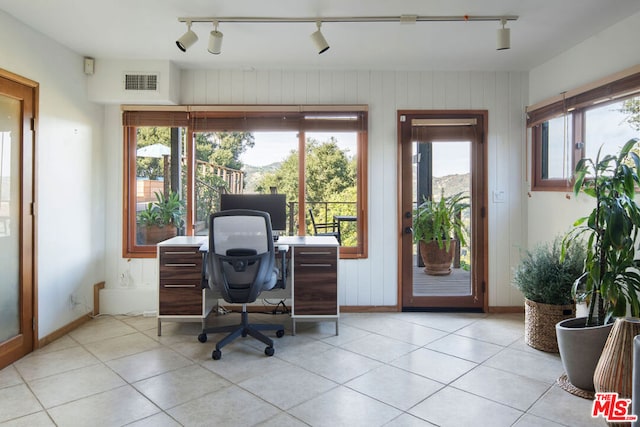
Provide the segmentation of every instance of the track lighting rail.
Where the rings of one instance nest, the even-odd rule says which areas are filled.
[[[402,15],[398,16],[361,16],[339,17],[182,17],[178,18],[178,22],[191,23],[211,23],[215,22],[222,23],[314,23],[320,21],[324,23],[335,22],[333,23],[384,22],[399,22],[403,23],[424,22],[489,21],[514,21],[520,18],[516,15],[468,15],[436,16],[412,15]]]

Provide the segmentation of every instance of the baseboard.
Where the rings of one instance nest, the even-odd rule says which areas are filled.
[[[100,303],[99,305],[100,297],[100,290],[105,288],[105,282],[103,281],[98,283],[94,284],[93,289],[93,316],[96,316],[100,314]]]
[[[88,312],[70,323],[56,330],[44,337],[38,340],[38,348],[41,348],[46,345],[60,338],[79,327],[90,320],[91,320],[92,316],[92,312]]]

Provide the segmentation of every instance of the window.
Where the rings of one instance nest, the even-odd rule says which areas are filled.
[[[637,136],[640,129],[640,73],[636,73],[595,88],[554,102],[541,107],[528,110],[528,125],[532,130],[532,190],[566,191],[572,187],[572,175],[578,161],[583,157],[595,159],[600,149],[602,155],[617,153],[620,147],[630,139]]]
[[[173,194],[180,198],[183,208],[174,228],[175,233],[186,235],[208,235],[208,216],[219,209],[220,194],[224,192],[244,194],[276,192],[287,196],[287,235],[313,234],[309,209],[324,222],[335,222],[341,237],[341,258],[361,258],[366,256],[367,147],[367,107],[312,107],[306,106],[262,107],[240,111],[235,107],[209,107],[185,107],[185,112],[147,111],[124,111],[125,140],[125,226],[123,252],[127,257],[154,257],[156,240],[145,237],[147,225],[157,198]]]

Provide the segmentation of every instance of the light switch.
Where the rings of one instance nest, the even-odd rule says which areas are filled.
[[[506,194],[504,190],[494,190],[493,193],[493,202],[496,203],[504,203],[506,200]]]

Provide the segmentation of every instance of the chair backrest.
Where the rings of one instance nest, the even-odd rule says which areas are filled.
[[[312,224],[314,231],[315,234],[318,234],[319,231],[317,226],[315,220],[312,209],[308,209],[308,211]]]
[[[251,210],[228,210],[215,213],[210,216],[209,251],[207,255],[207,266],[209,274],[209,287],[219,290],[226,302],[235,303],[248,303],[254,301],[262,290],[270,289],[275,285],[277,278],[277,271],[275,267],[275,254],[269,213]]]

